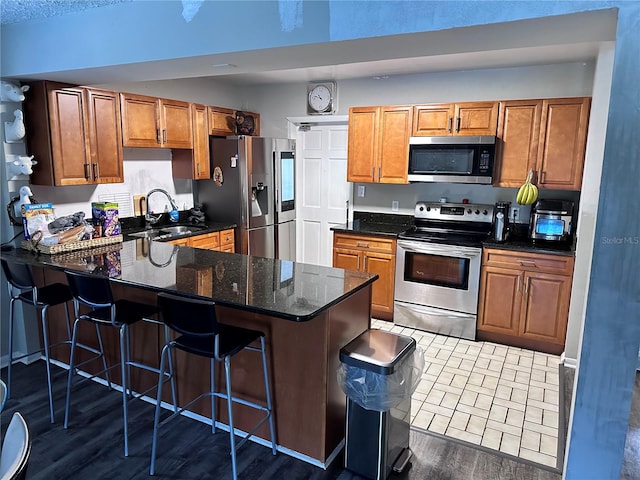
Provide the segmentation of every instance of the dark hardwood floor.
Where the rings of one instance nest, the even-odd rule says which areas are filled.
[[[130,455],[126,459],[122,453],[122,414],[120,393],[90,381],[76,387],[73,391],[70,426],[66,431],[62,426],[66,376],[61,368],[54,367],[58,374],[54,385],[56,424],[49,423],[44,362],[39,361],[27,366],[16,364],[12,394],[1,415],[3,435],[13,411],[20,411],[25,416],[33,436],[32,452],[27,476],[28,480],[87,479],[135,479],[148,478],[153,412],[153,405],[140,401],[130,402]],[[438,480],[477,479],[560,480],[559,474],[502,456],[490,453],[449,440],[412,430],[410,444],[414,455],[411,467],[403,474],[391,476],[395,480]],[[156,472],[157,479],[231,479],[228,434],[222,430],[212,436],[209,426],[182,416],[161,429]],[[320,480],[328,479],[357,480],[361,478],[343,469],[340,457],[327,472],[281,453],[273,457],[269,448],[250,442],[239,451],[238,460],[239,477],[243,480],[291,479]]]

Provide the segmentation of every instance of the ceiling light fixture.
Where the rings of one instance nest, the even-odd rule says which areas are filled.
[[[212,67],[217,68],[222,68],[227,67],[236,68],[237,66],[238,65],[227,63],[222,63],[218,64],[213,64]]]
[[[377,80],[385,80],[389,78],[389,76],[387,75],[383,75],[381,76],[376,76],[372,77],[372,79]]]

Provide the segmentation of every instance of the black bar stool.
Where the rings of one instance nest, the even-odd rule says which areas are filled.
[[[67,285],[56,283],[38,288],[35,283],[31,270],[28,265],[16,262],[3,258],[1,262],[4,273],[8,282],[9,294],[10,295],[8,340],[9,346],[9,359],[7,373],[7,398],[10,398],[12,367],[13,361],[44,351],[46,364],[50,415],[51,423],[54,423],[54,413],[50,359],[50,349],[63,344],[69,344],[71,335],[69,325],[68,302],[73,298]],[[13,352],[14,312],[14,303],[17,301],[33,306],[40,311],[43,339],[43,347],[38,350],[14,357]],[[67,340],[51,345],[49,342],[47,309],[54,305],[65,304],[65,314],[67,333]]]
[[[133,361],[130,357],[130,340],[129,327],[136,322],[144,321],[160,325],[162,323],[152,317],[158,312],[155,306],[127,300],[114,300],[109,279],[105,277],[70,271],[65,271],[73,297],[75,314],[76,319],[73,328],[69,373],[68,373],[64,428],[68,428],[70,399],[73,375],[75,370],[74,362],[77,343],[78,325],[83,321],[94,323],[99,331],[99,326],[107,326],[119,329],[120,363],[107,367],[105,361],[103,370],[87,378],[90,379],[104,373],[108,384],[111,389],[109,370],[121,366],[124,437],[124,456],[128,456],[128,397],[139,398],[157,387],[155,386],[141,393],[133,393],[130,384],[131,378],[130,371],[132,366],[160,374],[158,385],[160,386],[167,380],[171,380],[172,400],[176,404],[176,393],[172,362],[169,362],[169,372],[162,372],[156,367]],[[89,307],[90,311],[84,314],[80,313],[81,305]],[[169,328],[163,325],[165,332],[165,341],[169,340]],[[99,336],[99,342],[102,353],[103,362],[105,360],[102,342]]]
[[[265,422],[269,422],[272,451],[276,455],[275,431],[266,359],[264,334],[262,332],[218,323],[214,301],[198,300],[159,292],[158,298],[161,320],[180,336],[169,342],[163,347],[160,365],[160,379],[162,379],[166,357],[171,365],[172,350],[177,348],[191,354],[210,358],[211,390],[200,395],[180,409],[174,403],[174,413],[161,423],[166,423],[202,397],[210,396],[212,413],[211,426],[215,434],[215,397],[227,399],[233,479],[237,480],[236,452]],[[231,396],[230,358],[244,349],[261,353],[266,397],[266,406]],[[236,445],[234,433],[233,411],[232,406],[233,401],[262,411],[267,413],[245,437]],[[154,476],[160,413],[161,385],[159,385],[155,412],[150,469],[150,474]],[[215,361],[224,361],[226,386],[226,393],[215,391]],[[260,339],[260,348],[249,346],[255,341]]]

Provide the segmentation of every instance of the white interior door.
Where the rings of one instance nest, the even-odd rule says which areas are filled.
[[[312,125],[308,131],[298,130],[296,163],[298,191],[297,228],[297,260],[306,263],[328,266],[332,266],[332,234],[331,227],[338,224],[344,224],[347,220],[347,200],[351,206],[351,184],[346,181],[347,165],[347,123],[339,125]]]

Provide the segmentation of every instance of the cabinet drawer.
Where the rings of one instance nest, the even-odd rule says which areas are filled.
[[[340,234],[334,233],[334,247],[351,248],[391,253],[395,254],[395,240],[391,239],[386,239],[378,237],[372,237],[347,234]]]
[[[225,230],[220,232],[220,245],[223,246],[231,244],[235,243],[234,242],[234,230],[232,229],[228,229],[230,230]]]
[[[189,246],[196,248],[211,249],[217,249],[220,244],[220,236],[218,231],[213,233],[205,234],[196,236],[190,238]]]
[[[507,268],[515,268],[525,271],[534,271],[559,274],[564,275],[572,275],[574,264],[574,258],[570,256],[524,252],[510,250],[494,249],[485,248],[483,254],[483,266],[491,266]]]

